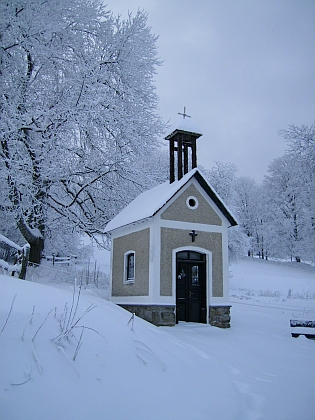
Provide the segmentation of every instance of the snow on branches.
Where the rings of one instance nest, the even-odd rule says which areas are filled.
[[[153,80],[156,66],[160,65],[156,49],[156,38],[147,26],[147,15],[142,11],[124,21],[107,12],[101,1],[84,2],[77,0],[50,0],[44,3],[33,0],[14,0],[0,4],[1,103],[0,142],[1,169],[0,184],[2,203],[0,211],[13,214],[20,231],[32,246],[36,243],[38,253],[43,245],[39,243],[39,234],[31,235],[36,228],[44,237],[49,232],[67,224],[71,230],[84,231],[91,235],[102,230],[106,223],[123,203],[132,184],[139,180],[137,169],[138,162],[158,148],[157,139],[165,127],[156,113],[157,101]]]

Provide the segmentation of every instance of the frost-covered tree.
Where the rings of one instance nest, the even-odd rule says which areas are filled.
[[[236,210],[239,223],[247,237],[249,241],[248,255],[259,255],[263,257],[266,255],[266,251],[264,241],[264,233],[263,226],[264,228],[265,210],[263,193],[261,186],[256,183],[253,179],[246,177],[241,177],[236,180],[235,186],[236,196]]]
[[[109,219],[128,200],[129,188],[133,188],[147,177],[142,171],[140,176],[139,160],[149,158],[157,147],[157,139],[164,127],[156,113],[157,99],[153,83],[153,77],[157,64],[156,40],[147,26],[147,15],[141,11],[125,20],[113,17],[99,0],[13,0],[0,2],[0,91],[1,95],[0,148],[0,176],[1,212],[12,215],[21,233],[31,246],[30,261],[39,262],[45,237],[58,227],[68,225],[67,231],[83,231],[90,235],[101,232]]]
[[[293,258],[301,256],[301,244],[303,240],[303,236],[301,232],[303,221],[303,214],[304,210],[300,198],[298,183],[298,169],[292,156],[287,154],[276,159],[270,164],[268,169],[269,175],[265,177],[264,184],[266,192],[269,217],[267,222],[270,227],[272,234],[268,241],[273,255]]]
[[[270,211],[268,224],[271,232],[270,239],[270,245],[275,255],[307,260],[314,260],[315,238],[315,144],[315,125],[298,127],[292,124],[288,130],[281,130],[280,134],[284,136],[289,146],[284,156],[274,160],[269,167],[269,175],[265,180],[265,187],[269,202]]]
[[[216,162],[215,166],[209,170],[203,168],[203,172],[212,186],[220,196],[224,202],[236,216],[238,220],[237,194],[236,191],[237,176],[236,178],[237,169],[236,165],[232,163]],[[236,262],[240,256],[245,254],[249,246],[249,241],[241,225],[238,225],[229,230],[229,262]]]
[[[235,197],[235,187],[237,168],[235,164],[228,162],[216,162],[214,167],[208,170],[203,169],[203,171],[212,185],[223,200],[228,206],[232,207],[234,203]]]
[[[288,149],[283,157],[272,162],[269,169],[270,175],[266,180],[272,202],[276,207],[277,213],[281,212],[283,217],[280,217],[278,221],[274,218],[275,231],[279,233],[278,246],[283,251],[285,246],[287,256],[300,258],[314,260],[315,238],[315,123],[310,126],[303,125],[299,127],[292,125],[286,130],[281,130],[279,133],[284,137],[288,144]]]
[[[300,127],[291,124],[287,130],[280,130],[279,134],[283,136],[287,142],[289,147],[287,151],[288,154],[295,156],[304,167],[304,171],[308,173],[314,178],[315,158],[315,122],[311,126],[303,125]]]
[[[310,126],[303,125],[299,127],[291,125],[288,130],[281,130],[279,134],[283,135],[287,142],[289,147],[287,153],[293,157],[295,164],[297,168],[298,182],[297,188],[304,208],[305,224],[305,238],[308,243],[306,246],[314,250],[315,248],[315,122]]]

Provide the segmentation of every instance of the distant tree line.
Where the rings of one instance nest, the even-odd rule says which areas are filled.
[[[278,133],[283,136],[287,143],[287,150],[283,156],[275,159],[269,164],[268,173],[260,186],[252,178],[236,176],[237,169],[234,164],[222,163],[217,163],[216,167],[205,171],[210,182],[235,213],[239,222],[239,229],[231,229],[230,247],[231,253],[253,255],[263,258],[276,257],[299,261],[315,261],[315,123],[310,126],[304,125],[300,127],[292,125],[286,130],[282,130]]]

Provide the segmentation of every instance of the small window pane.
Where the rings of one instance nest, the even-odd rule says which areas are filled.
[[[134,255],[135,254],[131,253],[127,255],[127,280],[130,281],[134,280]]]
[[[187,260],[188,258],[188,252],[184,251],[180,252],[177,253],[177,258],[180,259]]]
[[[190,252],[190,259],[195,260],[200,260],[201,258],[201,254],[196,252]]]
[[[192,285],[194,286],[198,286],[199,284],[199,267],[197,266],[193,266],[192,269]]]

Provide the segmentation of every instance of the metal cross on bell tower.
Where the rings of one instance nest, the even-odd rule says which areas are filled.
[[[187,115],[186,112],[186,108],[184,105],[184,113],[178,113],[178,115],[182,115],[183,117],[184,120],[185,118],[186,117],[191,118],[191,116]]]
[[[184,107],[184,113],[177,113],[183,116],[183,120],[180,120],[173,130],[165,139],[169,141],[170,163],[170,183],[174,182],[176,178],[176,165],[177,167],[177,180],[179,180],[191,169],[197,167],[197,162],[196,141],[202,134],[192,126],[191,122],[185,118],[192,118],[186,112],[186,107]],[[177,156],[177,163],[176,161]]]

